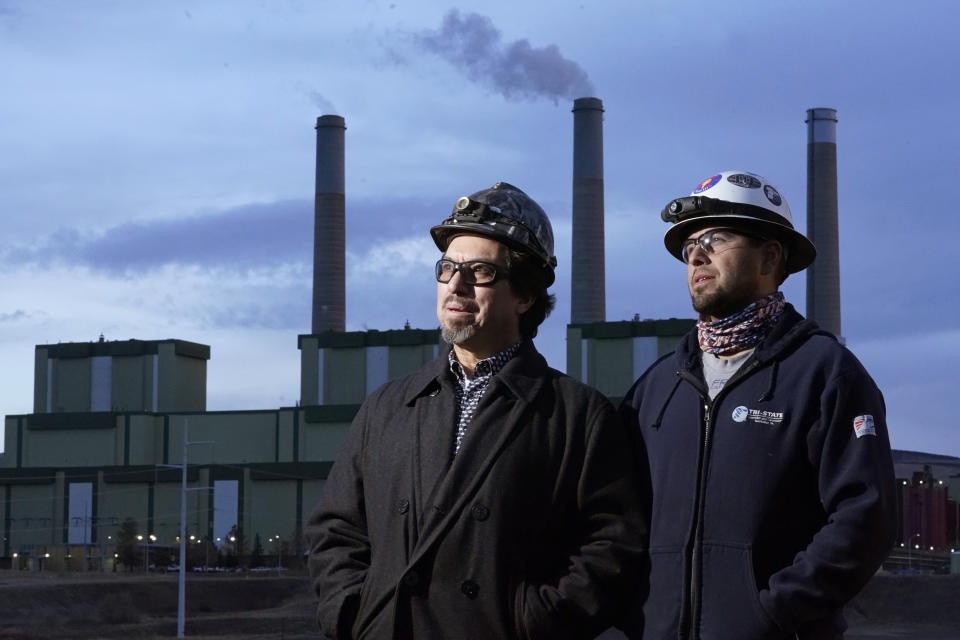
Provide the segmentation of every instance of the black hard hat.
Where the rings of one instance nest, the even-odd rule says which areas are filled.
[[[547,215],[537,203],[520,189],[506,182],[499,182],[491,187],[457,199],[450,216],[438,225],[431,228],[431,234],[440,251],[445,251],[451,239],[456,235],[469,234],[485,236],[503,243],[514,249],[530,254],[540,260],[550,287],[555,277],[554,272],[557,262],[554,253],[554,240],[552,228]]]

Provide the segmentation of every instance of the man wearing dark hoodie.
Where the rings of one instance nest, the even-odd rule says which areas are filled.
[[[764,177],[744,172],[722,172],[701,182],[690,196],[675,199],[662,211],[663,220],[673,223],[663,239],[669,252],[687,265],[687,285],[700,320],[674,352],[655,362],[627,393],[620,412],[635,434],[650,513],[650,585],[640,594],[632,618],[622,625],[632,639],[841,639],[846,627],[841,610],[877,570],[894,542],[897,522],[893,467],[882,395],[860,362],[832,335],[798,313],[777,289],[786,277],[811,265],[817,253],[811,242],[794,229],[787,201]]]

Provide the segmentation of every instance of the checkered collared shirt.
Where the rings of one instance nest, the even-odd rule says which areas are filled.
[[[512,357],[517,354],[521,343],[517,343],[488,358],[478,361],[474,371],[473,380],[467,377],[460,363],[456,360],[452,348],[449,354],[450,368],[458,383],[454,386],[457,403],[457,430],[454,456],[458,453],[469,423],[476,411],[477,406],[482,396],[492,379]]]

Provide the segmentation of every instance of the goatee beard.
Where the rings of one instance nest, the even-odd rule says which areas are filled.
[[[476,332],[476,327],[472,325],[457,327],[449,327],[444,324],[441,328],[441,334],[444,341],[452,345],[459,345],[473,337]]]

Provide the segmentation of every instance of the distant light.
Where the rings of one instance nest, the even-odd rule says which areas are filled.
[[[149,535],[150,540],[155,542],[157,539],[156,535],[152,534]]]
[[[12,556],[13,558],[17,558],[18,557],[18,553],[14,552]]]
[[[919,549],[919,545],[917,543],[914,547],[915,549]]]
[[[904,547],[905,545],[904,543],[900,543],[900,547]]]
[[[118,554],[116,552],[114,555],[114,558],[118,558]]]
[[[934,549],[934,547],[932,546],[930,546],[930,550],[933,551]]]
[[[49,553],[45,553],[44,556],[44,558],[49,558],[50,556],[50,554]]]
[[[903,480],[902,483],[905,486],[909,483],[905,480]]]
[[[138,541],[142,541],[143,540],[143,536],[138,534],[136,537]]]
[[[234,536],[230,536],[230,540],[231,542],[235,542],[236,541],[236,537]]]
[[[919,482],[920,485],[924,484],[924,482],[925,481],[921,480]]]
[[[939,479],[938,484],[942,485],[944,483],[942,482],[944,481],[940,480]]]

